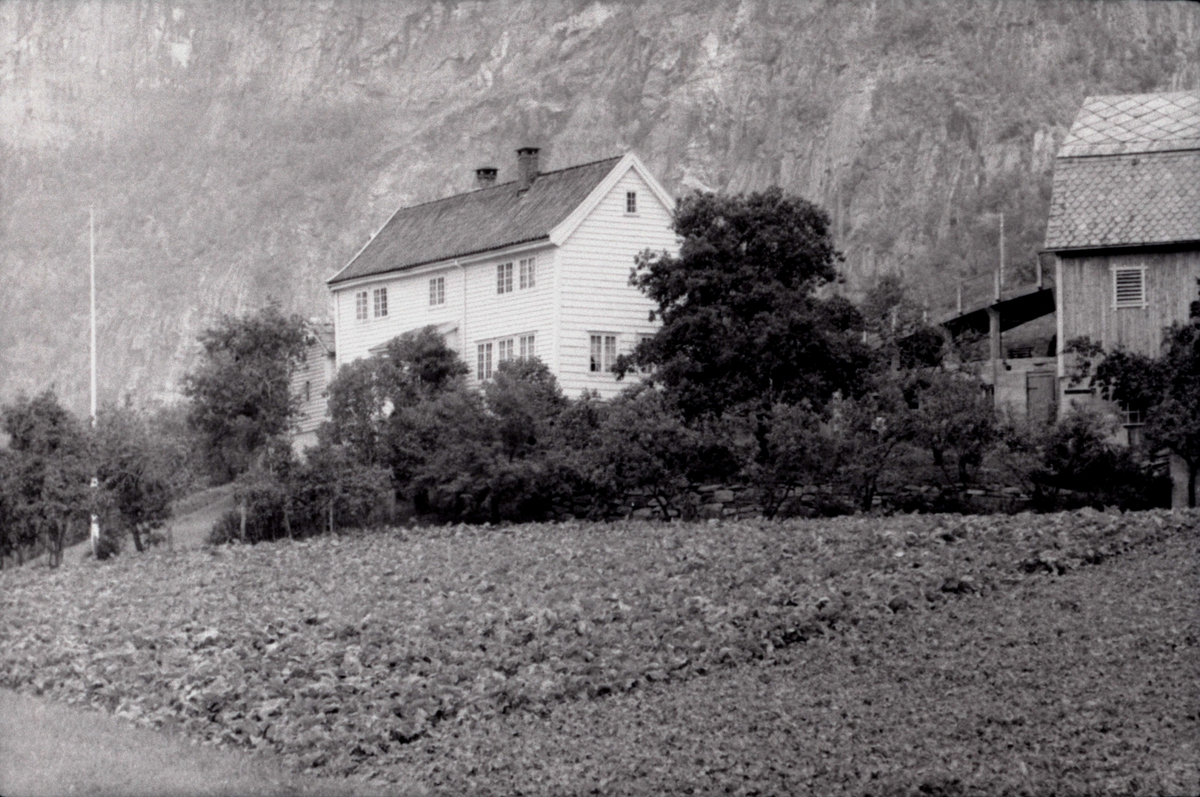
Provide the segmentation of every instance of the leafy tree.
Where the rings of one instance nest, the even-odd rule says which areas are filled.
[[[672,227],[682,240],[680,254],[644,252],[638,257],[631,281],[658,305],[652,316],[663,322],[656,336],[640,343],[632,356],[617,363],[621,374],[637,366],[653,368],[653,381],[665,387],[686,418],[719,414],[747,402],[767,413],[774,404],[808,401],[819,407],[836,392],[857,393],[861,387],[860,376],[869,358],[854,332],[862,327],[859,313],[839,296],[823,297],[818,290],[836,280],[839,255],[831,242],[828,215],[806,200],[786,195],[778,187],[747,195],[696,194],[685,198],[676,210]]]
[[[111,510],[105,527],[115,524],[117,531],[131,534],[138,552],[144,552],[148,537],[153,530],[161,528],[171,515],[171,501],[176,496],[170,440],[157,436],[149,418],[128,406],[118,407],[108,406],[98,414],[94,440],[99,484]]]
[[[912,388],[916,405],[913,420],[915,441],[930,451],[935,465],[941,468],[948,482],[967,485],[979,469],[988,450],[997,442],[1000,432],[991,398],[985,393],[978,378],[966,372],[934,369],[922,374]],[[953,477],[947,469],[946,454],[953,454],[956,471]]]
[[[60,565],[64,546],[74,539],[74,532],[86,528],[94,500],[91,488],[92,464],[85,434],[77,419],[59,403],[53,390],[48,390],[31,399],[21,396],[12,404],[0,407],[0,425],[10,437],[11,457],[8,476],[11,514],[18,520],[18,544],[23,548],[39,539],[49,553],[51,567]]]
[[[693,508],[689,502],[690,489],[711,475],[711,443],[696,429],[686,424],[661,391],[644,386],[624,393],[611,402],[596,434],[595,443],[586,455],[589,478],[611,500],[618,500],[635,493],[646,495],[665,517],[690,514]]]
[[[545,448],[552,427],[568,403],[549,368],[539,358],[503,361],[484,389],[487,408],[497,420],[497,432],[503,455],[510,461],[527,457]]]
[[[1047,509],[1059,508],[1063,503],[1061,491],[1069,491],[1079,497],[1065,502],[1068,507],[1080,503],[1098,508],[1116,506],[1125,509],[1146,509],[1161,503],[1160,496],[1170,488],[1163,483],[1164,477],[1155,474],[1152,468],[1137,462],[1129,448],[1112,443],[1113,419],[1094,411],[1075,410],[1052,429],[1042,447],[1041,462],[1032,475],[1036,490],[1036,503]]]
[[[308,335],[303,320],[297,315],[285,315],[273,304],[255,313],[241,317],[223,316],[215,326],[201,333],[199,339],[203,350],[199,365],[184,378],[184,393],[191,401],[188,423],[203,435],[206,456],[215,477],[228,481],[249,469],[255,457],[270,440],[288,432],[295,411],[294,398],[290,392],[290,376],[303,356]]]
[[[389,341],[381,354],[343,365],[329,387],[330,420],[319,434],[332,444],[347,444],[360,462],[392,466],[396,480],[401,483],[412,476],[412,453],[406,450],[407,435],[401,410],[458,387],[468,369],[432,325],[422,329],[406,333]]]

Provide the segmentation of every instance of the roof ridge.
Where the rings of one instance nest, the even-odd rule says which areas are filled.
[[[481,188],[477,188],[435,199],[429,200],[411,205],[402,205],[393,212],[392,216],[401,211],[418,208],[437,203],[442,202],[485,191],[490,191],[517,184],[518,180],[512,180]],[[537,176],[539,178],[563,173],[571,170],[593,166],[609,161],[619,161],[623,156],[619,155],[569,166],[546,172],[539,172]]]

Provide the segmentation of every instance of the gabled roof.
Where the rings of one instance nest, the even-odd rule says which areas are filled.
[[[622,159],[615,157],[537,175],[529,189],[519,193],[517,181],[509,182],[398,210],[349,264],[327,281],[331,285],[362,277],[412,268],[420,265],[498,249],[516,244],[549,239],[550,233],[585,201]]]
[[[1087,98],[1057,156],[1053,180],[1053,190],[1045,244],[1047,249],[1064,250],[1157,245],[1200,242],[1200,92]]]

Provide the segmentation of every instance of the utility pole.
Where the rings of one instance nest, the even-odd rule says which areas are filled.
[[[97,421],[97,379],[95,273],[94,207],[89,207],[89,254],[90,276],[90,425],[94,432]],[[90,539],[93,556],[96,554],[100,533],[98,516],[93,512],[90,524]],[[94,498],[97,493],[99,485],[97,476],[93,475],[91,482]]]

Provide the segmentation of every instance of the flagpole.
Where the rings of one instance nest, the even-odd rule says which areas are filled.
[[[95,247],[94,224],[94,207],[89,207],[89,249],[90,283],[90,425],[94,431],[97,421],[97,379],[96,356],[96,315],[95,292]],[[93,557],[96,553],[100,532],[98,516],[94,512],[91,516],[90,531],[90,539]],[[94,474],[91,483],[94,495],[98,488],[98,479]]]

